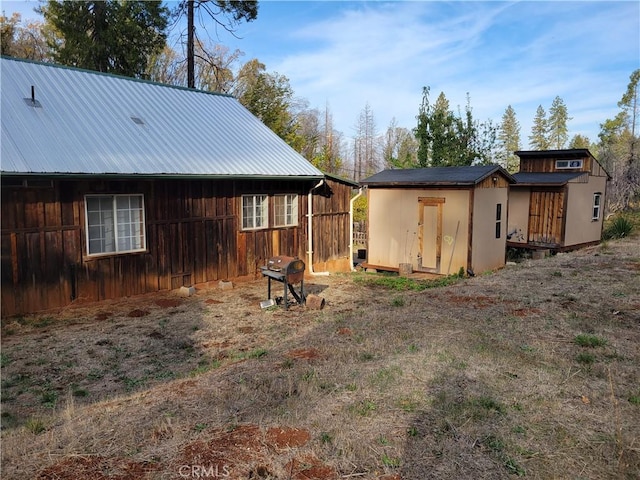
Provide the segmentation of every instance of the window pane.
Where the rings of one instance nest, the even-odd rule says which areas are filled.
[[[268,224],[268,200],[266,195],[246,195],[242,197],[243,201],[242,212],[242,227],[245,229],[260,228],[265,228]]]
[[[113,216],[111,197],[86,197],[87,216],[88,248],[90,254],[112,252],[115,250]]]
[[[298,221],[297,216],[297,195],[293,194],[287,194],[285,195],[276,195],[274,198],[274,221],[276,226],[286,226],[297,225]]]
[[[131,251],[143,249],[145,245],[143,195],[119,195],[115,196],[86,196],[88,250],[90,254]]]

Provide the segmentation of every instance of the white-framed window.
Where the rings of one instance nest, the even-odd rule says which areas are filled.
[[[578,169],[582,168],[583,164],[583,160],[579,159],[581,160],[556,160],[555,165],[556,165],[556,169]]]
[[[128,195],[119,195],[86,195],[85,200],[85,208],[87,247],[88,255],[94,255],[142,251],[146,250],[144,199],[142,194]]]
[[[599,192],[595,192],[593,198],[592,218],[593,222],[600,219],[601,211],[601,200],[602,194]]]
[[[298,224],[298,194],[283,194],[274,196],[274,226],[278,227],[285,226],[294,226]]]
[[[268,199],[267,195],[242,195],[242,229],[259,229],[268,227]]]

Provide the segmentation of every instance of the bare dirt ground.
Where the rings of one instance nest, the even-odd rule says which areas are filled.
[[[236,284],[232,290],[200,289],[194,297],[182,297],[170,292],[75,307],[40,315],[2,320],[2,479],[166,479],[199,478],[263,479],[372,479],[509,478],[513,476],[578,479],[635,478],[640,477],[640,240],[638,236],[575,252],[523,263],[436,289],[404,290],[377,284],[378,276],[363,273],[307,278],[307,291],[321,296],[327,301],[322,311],[301,307],[260,309],[259,303],[266,298],[266,280]]]

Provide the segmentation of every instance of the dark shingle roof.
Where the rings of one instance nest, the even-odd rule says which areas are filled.
[[[480,166],[438,167],[411,169],[396,169],[385,170],[360,181],[361,185],[376,186],[390,186],[433,185],[452,186],[475,185],[490,175],[499,172],[503,174],[510,182],[514,182],[513,178],[508,172],[498,165],[486,165]]]
[[[570,181],[584,175],[588,175],[588,172],[571,172],[549,173],[533,173],[526,172],[522,173],[515,173],[513,176],[516,181],[516,185],[547,185],[551,186],[556,185],[564,185]]]

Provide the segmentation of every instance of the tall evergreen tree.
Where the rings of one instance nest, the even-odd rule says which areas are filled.
[[[572,149],[584,149],[582,148],[591,149],[592,147],[591,142],[588,137],[579,134],[575,134],[572,138],[569,143],[569,148]]]
[[[293,97],[293,91],[286,76],[275,73],[266,72],[265,65],[255,59],[246,63],[239,72],[236,92],[236,96],[240,102],[274,132],[293,147],[297,142],[296,135],[297,127],[290,109]]]
[[[544,108],[540,104],[536,111],[529,141],[530,147],[534,150],[545,150],[549,149],[548,132],[548,122]]]
[[[487,164],[492,162],[496,138],[495,128],[490,121],[486,122],[479,122],[473,119],[470,101],[468,95],[464,116],[454,114],[449,107],[449,102],[442,91],[433,106],[429,100],[429,87],[424,87],[423,92],[423,98],[417,119],[419,123],[413,132],[418,142],[418,163],[420,167],[435,166],[462,166],[477,163]]]
[[[514,153],[520,149],[520,126],[516,116],[516,112],[509,104],[502,117],[502,121],[499,128],[498,133],[499,147],[498,158],[502,166],[511,173],[516,173],[519,169],[519,157]]]
[[[47,24],[51,26],[59,36],[59,41],[51,41],[50,46],[53,50],[54,60],[60,64],[134,77],[144,76],[149,56],[161,52],[166,42],[165,30],[167,26],[169,12],[167,8],[161,5],[162,1],[120,1],[116,0],[76,2],[67,0],[61,1],[51,0],[40,9]]]
[[[563,100],[558,96],[556,95],[549,110],[548,127],[548,141],[551,149],[564,149],[569,138],[567,123],[571,119],[568,115],[568,110]]]
[[[62,1],[50,0],[41,10],[45,20],[59,35],[60,41],[50,43],[54,53],[54,60],[62,64],[133,77],[143,77],[147,67],[147,61],[151,55],[162,51],[166,41],[165,31],[169,12],[160,1],[121,1],[113,0],[78,2],[66,0]]]

